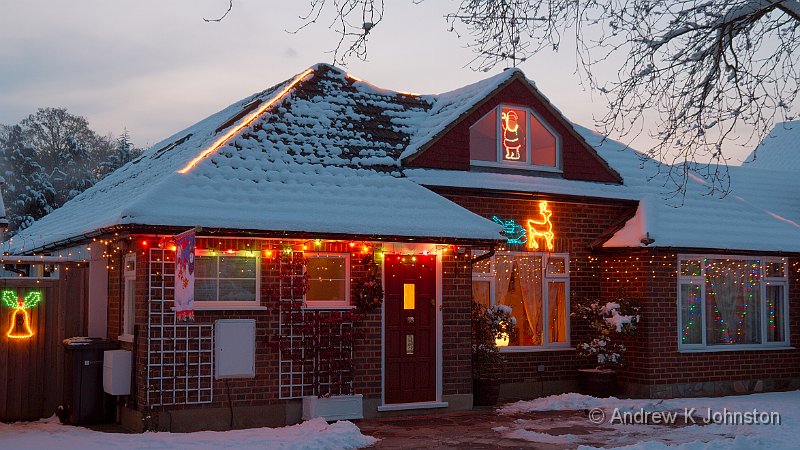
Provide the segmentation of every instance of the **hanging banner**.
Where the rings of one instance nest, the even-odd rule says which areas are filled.
[[[194,275],[195,249],[195,231],[194,229],[175,236],[176,249],[175,264],[175,292],[174,297],[176,316],[176,322],[194,322],[194,283],[195,279]]]

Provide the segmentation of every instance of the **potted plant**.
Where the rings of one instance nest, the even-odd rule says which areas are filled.
[[[615,395],[617,391],[617,373],[615,369],[624,366],[624,356],[627,349],[622,341],[626,337],[634,335],[640,320],[639,306],[627,299],[621,298],[615,301],[605,302],[590,300],[585,300],[576,304],[572,316],[583,320],[589,325],[590,333],[586,334],[586,339],[577,344],[578,355],[591,357],[596,360],[596,367],[589,369],[578,369],[578,380],[581,393],[598,397],[609,397]]]
[[[473,403],[478,406],[490,406],[496,404],[499,396],[500,375],[502,371],[504,360],[497,347],[497,341],[513,338],[516,332],[516,320],[511,314],[511,308],[504,305],[498,305],[488,308],[481,304],[473,301],[471,318],[472,326],[472,353],[473,375]]]

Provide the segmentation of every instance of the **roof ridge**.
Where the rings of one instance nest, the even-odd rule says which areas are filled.
[[[293,78],[285,87],[268,101],[259,106],[256,110],[249,114],[237,125],[232,128],[189,162],[182,168],[176,172],[184,174],[190,171],[200,162],[216,151],[224,145],[231,139],[250,125],[269,109],[281,100],[301,82],[321,68],[320,63],[307,69]]]

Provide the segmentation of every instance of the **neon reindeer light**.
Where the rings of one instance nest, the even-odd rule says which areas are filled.
[[[518,116],[516,112],[510,109],[509,111],[501,113],[501,123],[503,135],[502,145],[505,150],[505,154],[504,158],[508,160],[518,160],[521,158],[520,149],[522,145],[520,141],[519,130]]]
[[[528,220],[528,248],[539,249],[538,238],[544,238],[547,250],[551,252],[554,248],[553,242],[554,238],[553,227],[550,218],[552,215],[552,211],[548,210],[548,201],[539,201],[539,212],[540,218]]]
[[[10,308],[15,308],[11,317],[9,329],[7,333],[7,337],[13,339],[24,339],[32,337],[34,334],[30,327],[30,317],[27,310],[36,306],[42,299],[42,293],[39,291],[31,291],[23,298],[18,298],[16,294],[13,290],[4,290],[2,293],[2,300],[4,304]]]

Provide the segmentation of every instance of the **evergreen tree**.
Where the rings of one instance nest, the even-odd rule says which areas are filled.
[[[3,193],[10,225],[9,229],[12,234],[29,225],[46,214],[52,211],[56,193],[43,168],[36,160],[37,153],[26,141],[23,130],[19,125],[5,127],[5,134],[0,141],[0,174],[6,181]]]
[[[96,182],[96,177],[94,173],[93,161],[85,144],[75,139],[69,138],[66,143],[66,147],[58,156],[59,165],[54,170],[51,175],[52,183],[56,191],[56,204],[60,206],[90,187]]]
[[[126,128],[115,141],[113,151],[109,153],[108,157],[99,165],[99,178],[102,178],[110,173],[123,166],[137,157],[142,153],[142,150],[135,147],[130,138],[130,134]]]

